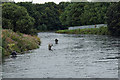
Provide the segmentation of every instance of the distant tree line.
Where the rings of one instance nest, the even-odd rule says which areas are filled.
[[[116,2],[116,3],[111,4],[109,8],[108,7],[107,15],[107,19],[108,29],[110,32],[110,34],[115,36],[117,36],[115,35],[120,36],[120,2]]]
[[[59,16],[64,12],[64,8],[69,4],[71,4],[67,2],[67,3],[62,2],[58,5],[52,2],[47,3],[43,4],[33,4],[30,2],[21,2],[19,3],[5,3],[2,5],[3,19],[2,17],[3,23],[2,21],[3,25],[3,28],[6,29],[12,29],[13,31],[17,31],[28,34],[33,34],[36,30],[43,31],[49,31],[53,30],[64,29],[64,28],[61,23],[59,19]]]
[[[25,7],[28,11],[29,15],[35,19],[35,22],[34,27],[38,30],[45,31],[50,30],[54,30],[63,29],[62,24],[60,21],[59,17],[64,11],[65,7],[67,7],[70,3],[68,2],[64,3],[66,2],[62,2],[58,4],[53,3],[55,2],[50,2],[43,4],[33,4],[29,2],[19,2],[21,3],[17,3],[17,5]]]
[[[63,14],[61,14],[60,19],[62,23],[62,25],[69,26],[75,26],[86,25],[97,24],[101,24],[106,23],[106,16],[107,8],[109,7],[110,3],[86,3],[82,2],[80,3],[76,3],[70,4],[67,8],[66,6],[65,10]]]
[[[36,30],[41,31],[49,31],[53,30],[66,29],[70,26],[77,26],[84,25],[99,24],[108,23],[108,26],[110,26],[109,30],[112,30],[114,26],[118,28],[118,24],[116,25],[112,25],[110,24],[119,22],[118,20],[115,22],[110,20],[114,20],[117,19],[110,16],[118,16],[119,14],[119,7],[119,3],[98,2],[94,3],[86,2],[81,2],[77,3],[71,2],[62,2],[58,4],[53,3],[55,2],[50,2],[43,4],[32,4],[32,2],[21,2],[19,3],[4,3],[2,7],[3,7],[3,28],[12,29],[15,31],[18,31],[23,33],[30,34],[34,33]],[[116,14],[116,10],[118,13],[118,14]],[[115,8],[117,9],[114,9]]]

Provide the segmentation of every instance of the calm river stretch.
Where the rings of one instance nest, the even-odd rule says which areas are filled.
[[[37,35],[40,37],[42,43],[41,44],[39,49],[31,50],[33,51],[28,52],[25,54],[18,55],[18,57],[16,58],[8,58],[4,60],[3,67],[3,78],[118,78],[118,69],[119,55],[118,51],[120,38],[114,38],[116,37],[97,35],[90,35],[70,34],[61,34],[50,32],[42,32]],[[49,51],[48,48],[48,44],[51,43],[53,44],[52,51]],[[59,40],[58,44],[55,44],[54,40],[57,38]]]

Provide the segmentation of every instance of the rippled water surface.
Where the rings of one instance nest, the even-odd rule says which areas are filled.
[[[39,33],[38,35],[41,39],[42,42],[41,45],[39,49],[33,50],[25,54],[20,55],[19,54],[17,58],[7,58],[3,64],[3,77],[6,78],[51,78],[117,78],[118,76],[118,63],[119,55],[118,57],[119,43],[119,38],[114,38],[109,36],[91,35],[86,35],[66,34],[59,34],[50,32],[46,32],[44,33]],[[53,44],[52,51],[49,51],[48,48],[48,44],[51,43]],[[54,44],[54,39],[56,39],[56,37],[59,41],[59,44]]]

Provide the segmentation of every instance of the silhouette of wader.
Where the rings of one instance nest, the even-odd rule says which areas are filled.
[[[14,51],[11,53],[12,57],[17,57],[17,55],[16,51]]]
[[[53,50],[50,48],[54,45],[50,44],[49,43],[48,47],[49,50]]]
[[[58,44],[58,39],[55,39],[55,44]]]

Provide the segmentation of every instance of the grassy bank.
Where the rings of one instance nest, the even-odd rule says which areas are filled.
[[[34,49],[38,48],[40,44],[41,43],[39,38],[37,36],[33,36],[24,34],[18,32],[14,32],[11,30],[2,30],[2,50],[3,50],[2,54],[3,56],[7,56],[11,54],[11,52],[15,50],[17,53],[22,53],[22,52]]]
[[[73,34],[91,34],[104,35],[109,35],[109,32],[107,27],[101,27],[99,28],[94,28],[86,29],[82,29],[68,30],[60,30],[56,31],[56,33],[60,33]]]

